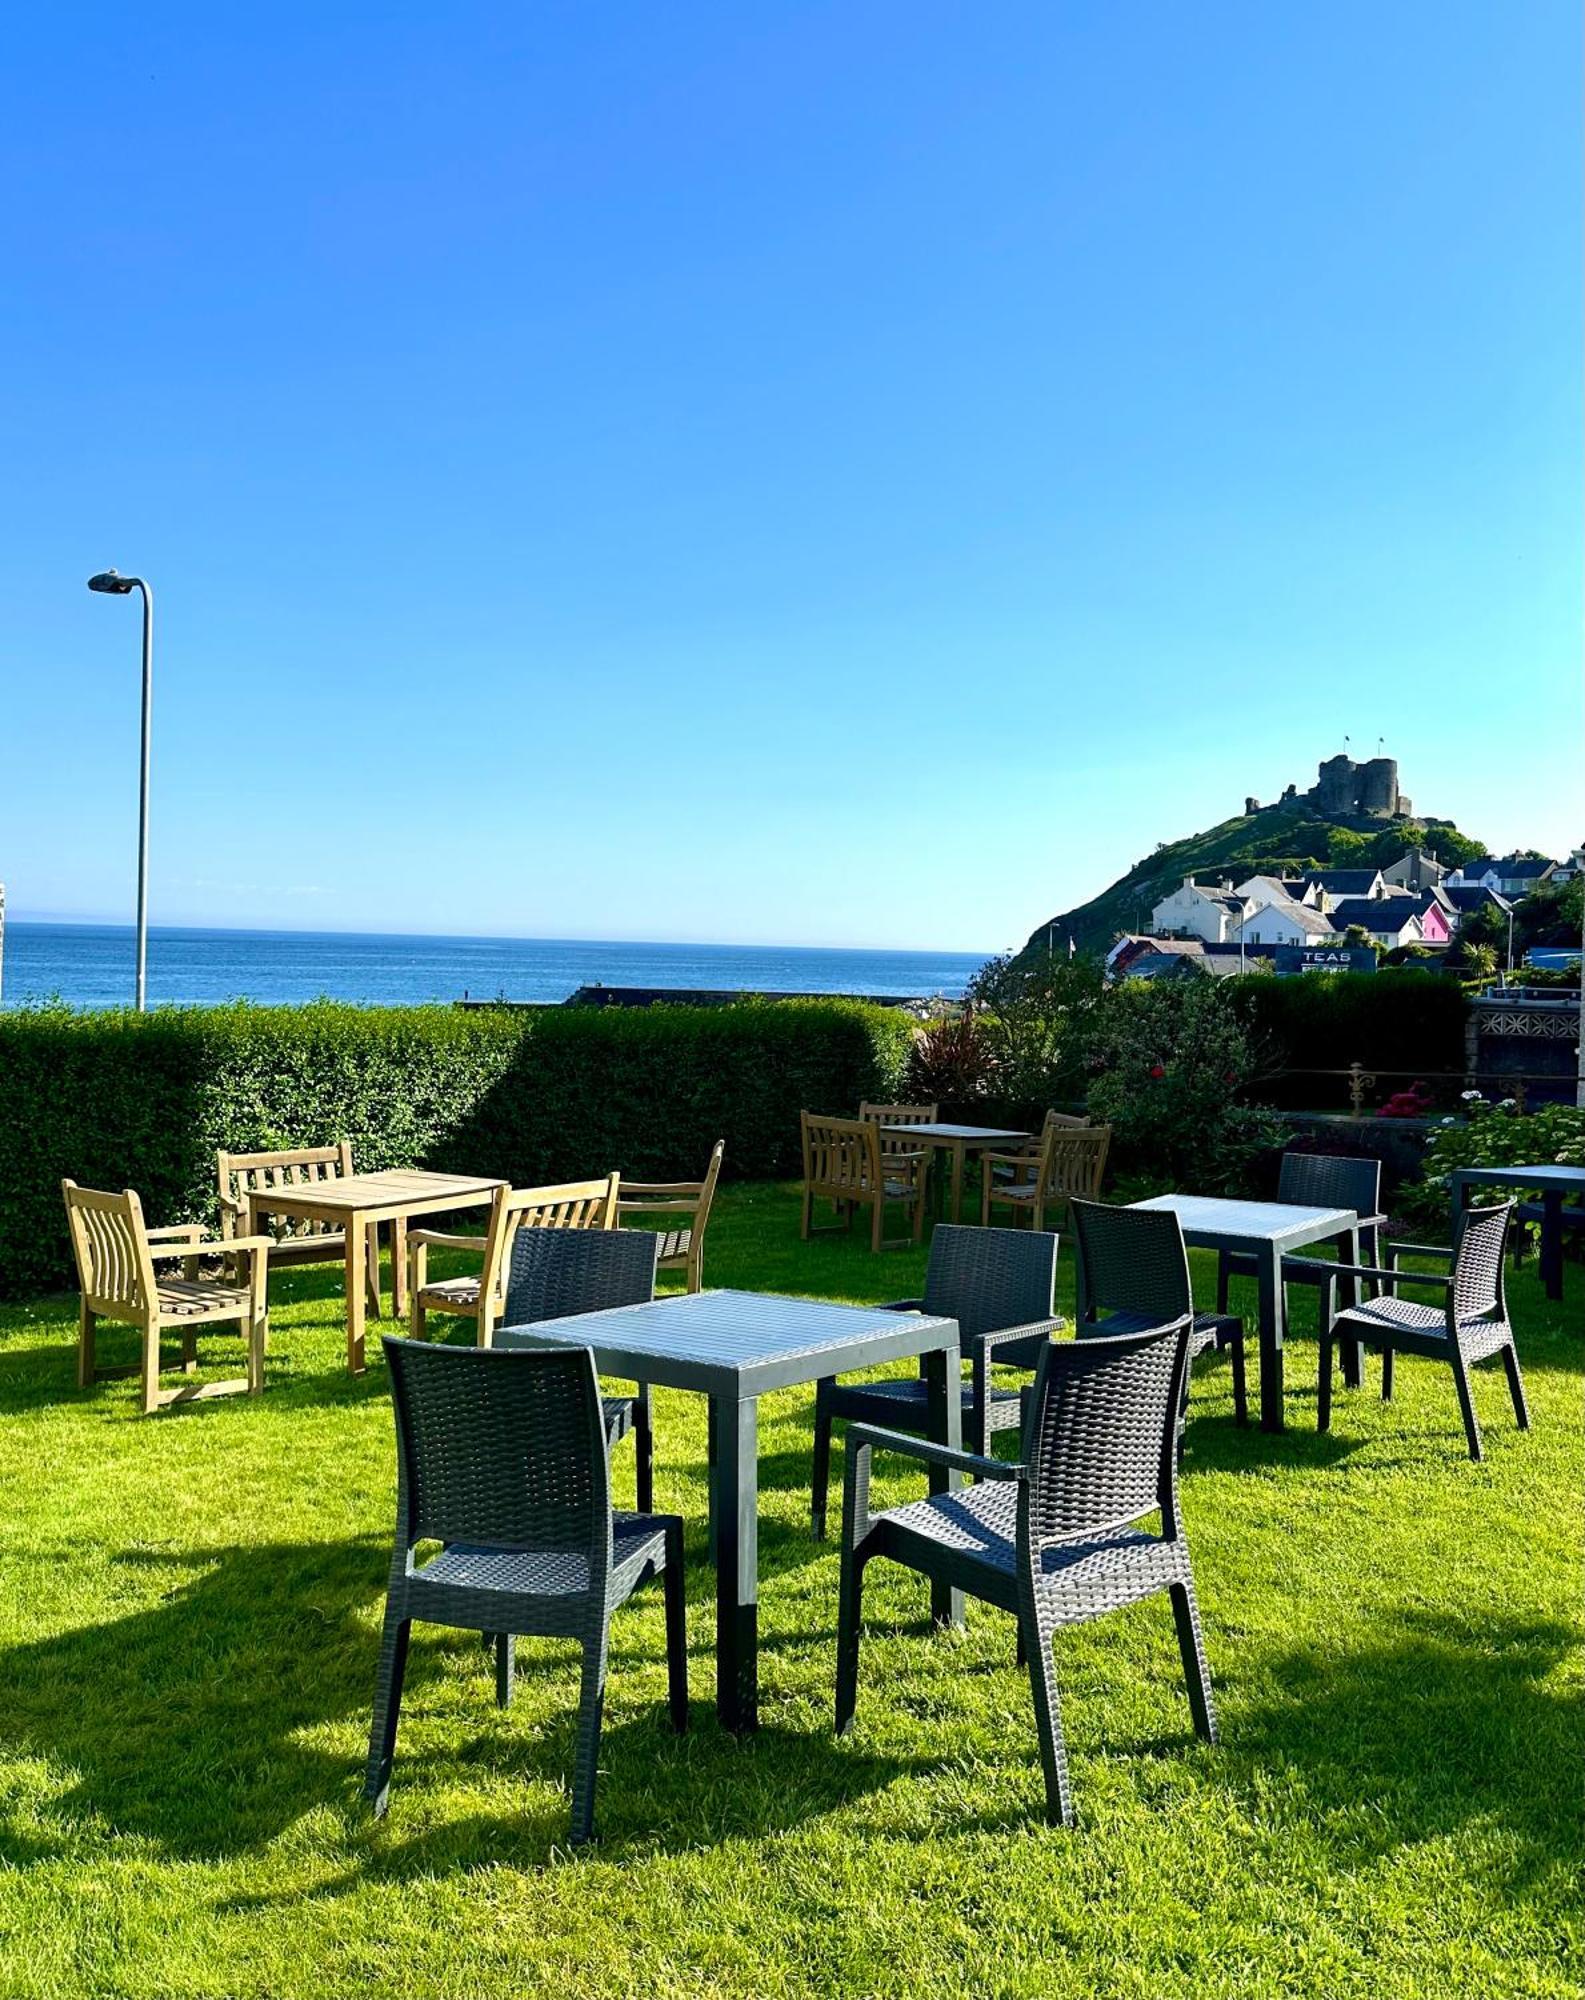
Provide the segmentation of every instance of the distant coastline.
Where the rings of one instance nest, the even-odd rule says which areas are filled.
[[[987,954],[824,947],[674,944],[635,941],[477,938],[151,926],[149,938],[149,1004],[214,1004],[242,998],[262,1004],[296,1004],[323,997],[363,1003],[402,1004],[478,999],[560,1002],[582,985],[630,986],[958,997]],[[135,937],[131,926],[12,919],[5,926],[2,1003],[8,1008],[55,998],[82,1008],[130,1004]]]

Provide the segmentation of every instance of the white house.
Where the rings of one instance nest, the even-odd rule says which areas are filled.
[[[1153,906],[1151,923],[1153,932],[1166,936],[1192,936],[1211,943],[1225,943],[1246,914],[1244,901],[1227,882],[1212,886],[1201,886],[1189,875],[1180,886]]]
[[[1306,894],[1304,900],[1312,902],[1322,911],[1330,913],[1338,902],[1345,898],[1380,898],[1388,893],[1380,870],[1373,868],[1325,868],[1311,871],[1305,877]]]
[[[1442,882],[1449,872],[1433,855],[1423,850],[1408,850],[1382,871],[1383,880],[1389,889],[1412,890],[1424,890],[1434,888]]]
[[[1505,857],[1483,857],[1464,864],[1447,879],[1452,884],[1485,887],[1511,899],[1523,897],[1539,887],[1553,875],[1558,864],[1548,860],[1509,854]]]
[[[1313,906],[1318,901],[1313,887],[1307,883],[1287,880],[1266,875],[1256,875],[1236,887],[1235,892],[1246,904],[1246,914],[1249,909],[1291,900]]]
[[[1320,911],[1291,897],[1284,896],[1252,906],[1235,935],[1235,940],[1246,945],[1310,945],[1322,940],[1334,940],[1336,933],[1332,920]]]

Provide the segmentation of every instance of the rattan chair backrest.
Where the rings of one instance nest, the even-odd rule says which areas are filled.
[[[1192,1294],[1187,1254],[1178,1217],[1170,1211],[1121,1207],[1076,1199],[1070,1204],[1076,1236],[1079,1318],[1081,1323],[1108,1312],[1124,1311],[1141,1314],[1158,1325],[1192,1311]]]
[[[1381,1164],[1380,1160],[1333,1155],[1286,1152],[1279,1168],[1278,1201],[1307,1206],[1350,1209],[1363,1218],[1380,1212]]]
[[[1055,1232],[965,1226],[941,1223],[933,1231],[922,1298],[924,1312],[957,1320],[961,1347],[971,1349],[986,1333],[1052,1318],[1059,1238]]]
[[[1507,1318],[1503,1290],[1503,1256],[1514,1203],[1510,1201],[1489,1207],[1469,1210],[1465,1215],[1455,1257],[1452,1298],[1455,1317],[1460,1322],[1496,1316]]]
[[[502,1330],[534,1322],[647,1302],[653,1298],[660,1237],[655,1231],[595,1229],[583,1226],[522,1229],[513,1242],[507,1276]]]

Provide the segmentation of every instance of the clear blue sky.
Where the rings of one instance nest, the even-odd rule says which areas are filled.
[[[9,18],[0,110],[0,585],[0,867],[14,914],[130,917],[135,796],[137,603],[88,596],[90,570],[144,570],[158,588],[154,918],[243,925],[998,948],[1151,849],[1312,774],[1321,755],[1384,735],[1417,802],[1503,844],[1561,849],[1585,836],[1580,658],[1580,38],[1575,0],[1327,4],[1040,0],[1038,4],[286,5],[27,8]]]

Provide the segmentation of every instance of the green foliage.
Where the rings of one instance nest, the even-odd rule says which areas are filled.
[[[996,1091],[1006,1100],[1041,1106],[1082,1094],[1105,988],[1102,971],[1096,961],[1055,955],[1049,952],[991,958],[976,974],[967,991],[970,1003],[982,1011],[984,1033],[993,1052]]]
[[[1448,1210],[1448,1176],[1456,1168],[1551,1164],[1585,1166],[1585,1108],[1557,1103],[1521,1115],[1513,1098],[1493,1102],[1478,1091],[1468,1091],[1463,1096],[1465,1115],[1444,1119],[1429,1136],[1424,1157],[1424,1178],[1403,1190],[1403,1207],[1417,1220],[1444,1226]]]
[[[1585,876],[1576,876],[1565,884],[1545,883],[1517,904],[1514,915],[1514,946],[1516,959],[1533,946],[1568,949],[1580,947],[1585,916]]]
[[[1372,842],[1370,835],[1345,827],[1333,827],[1330,832],[1328,861],[1330,866],[1357,868],[1374,865],[1369,859]]]
[[[520,1184],[618,1170],[643,1178],[698,1174],[714,1140],[726,1137],[728,1173],[758,1178],[797,1170],[799,1109],[852,1110],[861,1099],[895,1096],[914,1026],[906,1015],[845,1000],[697,1008],[509,1011],[319,1005],[80,1013],[58,1008],[0,1015],[0,1290],[11,1296],[65,1280],[70,1266],[58,1181],[138,1189],[151,1222],[215,1219],[215,1152],[350,1139],[360,1168],[418,1165],[502,1175]]]
[[[1194,977],[1185,980],[1125,981],[1113,989],[1099,1015],[1094,1074],[1087,1099],[1091,1116],[1112,1126],[1122,1173],[1145,1173],[1161,1183],[1206,1192],[1242,1190],[1249,1184],[1259,1155],[1283,1142],[1281,1128],[1268,1112],[1242,1103],[1240,1094],[1255,1081],[1261,1065],[1256,1044],[1229,983]]]

